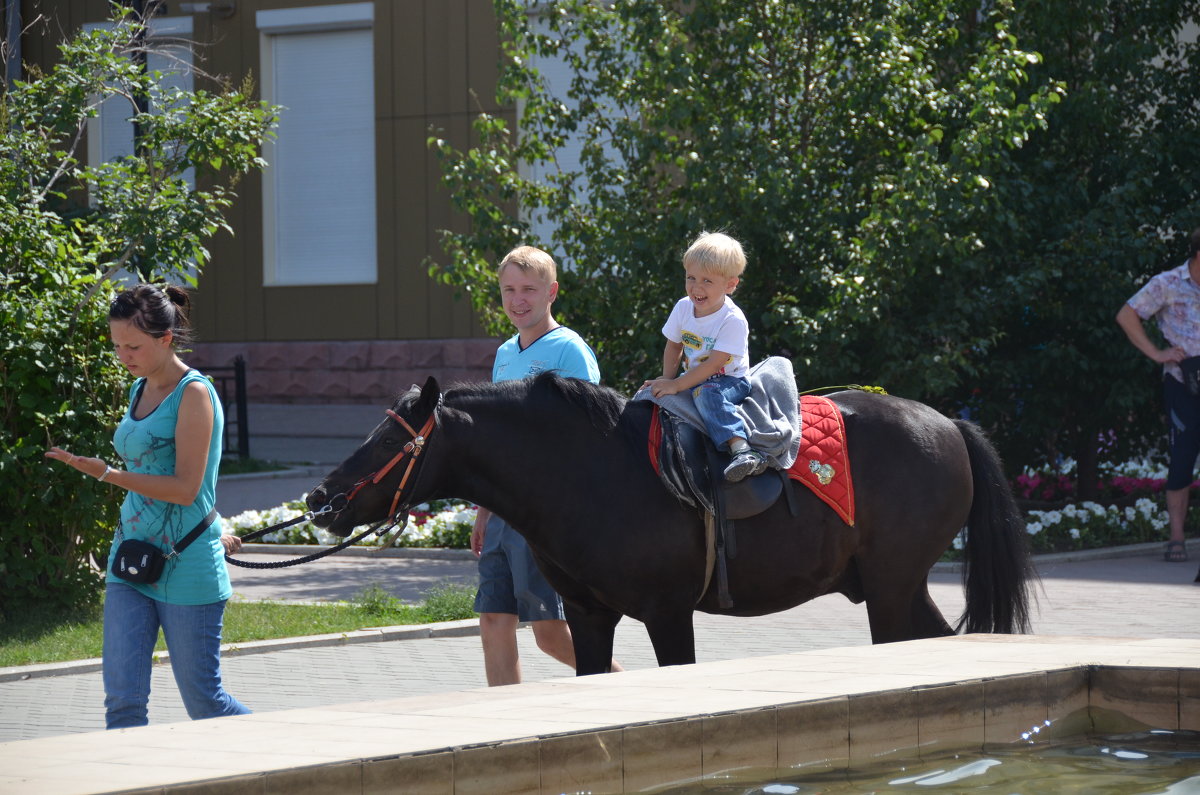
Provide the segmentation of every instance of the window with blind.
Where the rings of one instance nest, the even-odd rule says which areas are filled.
[[[345,284],[371,284],[377,282],[376,210],[372,3],[350,4],[261,11],[255,17],[260,34],[264,100],[282,107],[276,139],[263,150],[268,165],[263,175],[264,284],[270,286]]]
[[[177,89],[191,93],[194,88],[194,60],[190,40],[193,30],[191,17],[151,18],[146,28],[146,71],[162,74],[156,90],[152,90],[147,98],[147,110],[153,114],[163,110],[164,90]],[[87,163],[97,165],[133,155],[135,151],[133,116],[137,111],[128,97],[111,95],[100,104],[96,115],[87,120]],[[120,270],[115,277],[119,283],[132,284],[137,283],[137,275],[127,270]],[[83,29],[111,28],[113,23],[86,23]],[[194,187],[194,170],[189,169],[182,174],[188,185]],[[186,273],[193,278],[197,275],[194,262],[186,264]],[[175,278],[180,283],[185,283],[183,274]]]

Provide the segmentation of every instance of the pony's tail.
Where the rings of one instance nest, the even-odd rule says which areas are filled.
[[[1029,633],[1030,586],[1038,580],[1030,555],[1024,520],[1014,499],[996,450],[978,426],[968,421],[954,420],[967,446],[974,487],[974,496],[968,520],[962,572],[966,601],[965,611],[954,629],[971,633]]]

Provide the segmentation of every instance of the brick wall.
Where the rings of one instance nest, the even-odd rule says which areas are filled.
[[[493,357],[500,340],[485,338],[479,339],[344,341],[332,342],[243,342],[195,343],[192,351],[183,357],[188,364],[202,371],[207,367],[232,365],[236,355],[241,354],[246,360],[248,400],[259,403],[367,404],[390,399],[413,384],[423,384],[427,376],[434,375],[443,387],[457,382],[490,381]]]

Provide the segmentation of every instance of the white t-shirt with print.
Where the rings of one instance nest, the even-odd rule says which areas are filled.
[[[711,351],[721,351],[730,354],[730,361],[717,373],[737,377],[746,377],[749,368],[747,363],[749,327],[745,315],[729,296],[725,296],[724,305],[715,312],[701,318],[695,318],[692,300],[685,296],[676,303],[661,332],[672,342],[682,343],[685,368],[689,369],[707,359]]]

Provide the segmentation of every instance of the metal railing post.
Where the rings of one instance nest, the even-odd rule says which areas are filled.
[[[243,356],[239,354],[234,358],[235,382],[235,400],[237,408],[237,414],[238,454],[241,459],[246,459],[250,458],[249,433],[246,376],[246,364]]]

